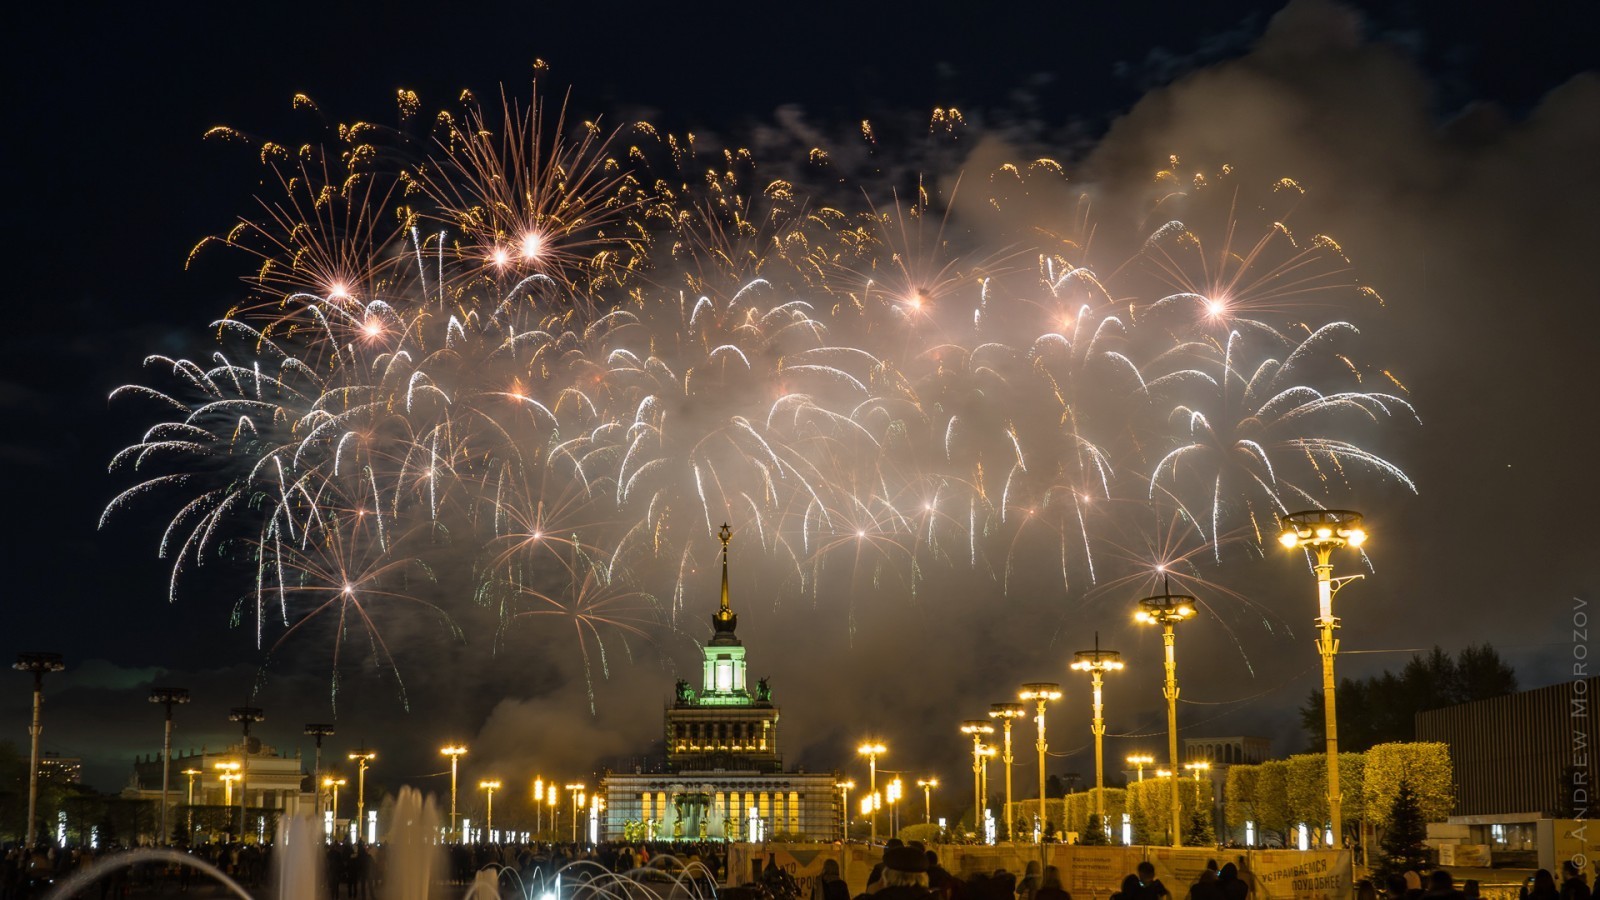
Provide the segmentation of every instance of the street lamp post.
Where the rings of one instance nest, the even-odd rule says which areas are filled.
[[[340,777],[328,776],[323,779],[322,783],[323,787],[329,790],[331,794],[331,810],[333,821],[337,824],[338,795],[339,788],[347,784],[347,779]]]
[[[886,798],[890,808],[890,828],[892,837],[897,837],[900,829],[899,814],[899,808],[898,804],[903,794],[903,783],[899,776],[889,783],[886,788]]]
[[[1103,777],[1103,739],[1105,732],[1102,692],[1104,672],[1124,669],[1119,652],[1099,649],[1097,632],[1095,632],[1095,649],[1076,652],[1071,666],[1073,670],[1090,672],[1092,688],[1092,730],[1095,747],[1095,812],[1099,826],[1109,839],[1109,830],[1106,818]]]
[[[931,824],[931,789],[938,786],[940,782],[935,778],[930,778],[926,779],[920,779],[916,782],[917,786],[923,789],[925,801],[925,824]]]
[[[29,730],[31,741],[29,780],[28,819],[26,829],[26,846],[30,852],[36,840],[39,749],[40,737],[42,733],[42,682],[44,674],[62,671],[64,667],[62,654],[47,652],[24,652],[19,654],[13,669],[32,673],[34,682],[32,718]]]
[[[304,735],[313,736],[315,741],[315,749],[313,785],[318,785],[322,782],[321,767],[321,761],[323,738],[334,735],[334,726],[326,723],[307,723],[304,728]],[[315,801],[317,819],[321,818],[322,791],[317,790]]]
[[[572,799],[573,810],[572,817],[572,841],[575,845],[578,841],[578,809],[583,805],[583,791],[587,788],[581,783],[570,783],[564,786]]]
[[[186,845],[193,837],[193,819],[194,789],[196,776],[202,774],[202,770],[194,768],[186,768],[180,773],[188,777],[186,809],[187,807],[187,828],[185,840]]]
[[[1050,683],[1030,683],[1022,686],[1018,699],[1025,701],[1036,701],[1037,706],[1036,719],[1036,747],[1038,755],[1039,773],[1039,790],[1038,794],[1039,810],[1039,843],[1043,843],[1045,835],[1046,761],[1047,744],[1045,715],[1047,702],[1060,699],[1062,695],[1059,684]]]
[[[451,765],[450,829],[458,843],[463,841],[458,827],[457,806],[457,783],[459,758],[467,753],[467,747],[459,745],[449,745],[440,749],[441,753],[450,757]]]
[[[1140,600],[1136,620],[1142,623],[1162,625],[1165,651],[1165,676],[1163,693],[1167,703],[1169,746],[1169,766],[1175,773],[1178,767],[1176,705],[1179,694],[1176,678],[1174,625],[1195,615],[1195,597],[1164,593]],[[1179,787],[1175,775],[1170,782],[1170,791],[1172,842],[1173,847],[1181,846],[1180,809]]]
[[[843,840],[848,844],[849,836],[850,816],[849,791],[855,787],[853,780],[845,780],[836,783],[836,787],[841,791],[842,798],[841,800],[843,812]]]
[[[982,834],[983,792],[982,777],[983,765],[982,760],[985,736],[994,734],[995,728],[986,720],[973,719],[964,721],[960,728],[961,733],[972,736],[973,745],[974,811],[974,832]]]
[[[989,717],[1001,720],[1003,727],[1003,761],[1005,765],[1005,802],[1003,808],[1006,828],[1005,833],[1008,842],[1015,842],[1014,825],[1012,813],[1012,766],[1014,759],[1012,748],[1011,734],[1012,720],[1025,716],[1025,708],[1021,703],[991,703]]]
[[[1149,754],[1142,754],[1127,755],[1126,760],[1127,764],[1135,766],[1137,780],[1142,782],[1143,778],[1143,767],[1154,765],[1154,757]]]
[[[221,761],[214,764],[214,768],[219,772],[218,778],[224,783],[225,793],[224,806],[231,809],[233,792],[232,783],[240,779],[241,763],[234,761]]]
[[[264,714],[261,708],[245,706],[230,709],[229,720],[242,724],[242,734],[241,757],[243,761],[238,777],[240,784],[241,801],[240,812],[240,841],[244,840],[246,834],[248,799],[247,789],[250,753],[250,725],[264,720]]]
[[[366,827],[364,803],[364,778],[367,767],[376,757],[376,752],[368,748],[360,748],[348,754],[349,760],[358,764],[358,798],[356,818],[357,826],[357,841],[361,841],[361,836]]]
[[[1345,546],[1360,548],[1366,539],[1362,514],[1349,510],[1311,510],[1285,515],[1281,520],[1282,529],[1279,539],[1285,548],[1310,550],[1315,556],[1314,572],[1317,580],[1319,604],[1319,637],[1317,645],[1322,662],[1324,700],[1327,787],[1330,827],[1336,846],[1342,841],[1341,791],[1339,786],[1334,664],[1338,646],[1335,629],[1339,627],[1339,619],[1332,615],[1332,603],[1335,595],[1343,585],[1362,576],[1332,577],[1331,553],[1334,549]]]
[[[980,786],[980,793],[982,797],[985,811],[987,811],[987,807],[989,784],[988,765],[991,759],[997,755],[996,747],[985,743],[980,749],[981,767]],[[988,834],[984,831],[983,835],[986,843]]]
[[[874,741],[867,741],[857,747],[858,754],[867,756],[869,761],[869,793],[876,795],[876,764],[878,756],[886,752],[886,746],[880,742]],[[869,844],[876,844],[876,834],[877,814],[875,806],[870,818],[869,835]]]
[[[165,843],[171,840],[168,814],[169,806],[171,737],[173,728],[173,706],[190,702],[189,692],[182,688],[158,687],[151,690],[148,702],[162,704],[165,709],[165,718],[162,760],[162,794],[159,842]]]
[[[486,838],[493,843],[492,826],[493,800],[494,791],[501,787],[501,782],[496,779],[480,781],[479,787],[487,792],[486,805],[486,815],[485,828]]]

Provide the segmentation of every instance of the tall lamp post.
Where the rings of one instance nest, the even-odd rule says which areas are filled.
[[[214,764],[214,768],[219,771],[218,777],[224,784],[225,793],[223,805],[227,808],[231,808],[233,793],[233,783],[239,780],[241,765],[238,761],[219,761]],[[231,811],[229,816],[231,820]]]
[[[876,796],[876,764],[878,756],[885,753],[887,748],[883,743],[876,741],[867,741],[858,746],[857,751],[859,755],[867,756],[869,761],[869,793]],[[877,811],[875,806],[870,816],[869,837],[869,844],[876,844],[876,829]]]
[[[479,788],[485,790],[487,795],[486,806],[485,837],[493,843],[492,826],[493,798],[494,791],[501,787],[501,783],[498,779],[480,780]]]
[[[897,837],[900,829],[900,816],[898,804],[903,795],[903,782],[898,776],[886,786],[886,799],[890,807],[890,823],[891,837]]]
[[[583,792],[586,786],[581,783],[570,783],[564,786],[572,799],[573,810],[572,819],[572,841],[575,845],[578,840],[578,811],[583,803]]]
[[[1179,694],[1176,678],[1174,625],[1195,615],[1195,597],[1164,593],[1140,600],[1136,620],[1142,623],[1162,625],[1165,651],[1165,676],[1163,693],[1167,704],[1169,747],[1169,768],[1176,773],[1178,766],[1176,704]],[[1172,846],[1181,846],[1180,803],[1178,780],[1174,773],[1170,781],[1170,796],[1171,812],[1170,821]]]
[[[1086,671],[1091,675],[1092,695],[1092,730],[1095,747],[1095,813],[1101,829],[1109,836],[1109,828],[1106,818],[1103,777],[1103,739],[1105,732],[1102,692],[1104,672],[1119,671],[1125,667],[1117,651],[1100,650],[1096,631],[1094,650],[1076,651],[1071,668],[1077,671]]]
[[[1005,833],[1007,842],[1015,842],[1014,823],[1012,812],[1012,766],[1014,759],[1012,750],[1011,729],[1013,720],[1026,715],[1025,708],[1021,703],[992,703],[989,716],[1002,722],[1003,728],[1003,761],[1005,765],[1005,792],[1004,815],[1006,827]]]
[[[149,702],[162,704],[165,709],[165,718],[162,760],[162,797],[160,823],[160,842],[165,843],[171,840],[168,815],[169,807],[171,737],[173,728],[173,706],[191,702],[188,689],[179,688],[159,687],[152,689],[148,698]]]
[[[467,747],[460,745],[449,745],[442,748],[440,752],[450,757],[451,767],[450,827],[451,833],[459,843],[463,841],[459,832],[457,812],[457,790],[458,764],[459,758],[467,753]]]
[[[349,760],[358,764],[358,798],[356,819],[357,823],[357,840],[360,841],[361,835],[366,828],[364,802],[364,776],[368,766],[376,757],[376,752],[368,748],[360,748],[348,754]]]
[[[321,761],[323,738],[334,735],[334,725],[325,723],[309,723],[304,726],[304,734],[314,738],[315,746],[313,785],[318,785],[322,782],[321,767]],[[318,789],[315,802],[317,819],[321,819],[322,792]]]
[[[919,787],[923,789],[925,801],[925,824],[931,824],[931,790],[939,785],[937,778],[929,778],[927,779],[920,779],[915,783]]]
[[[1362,514],[1349,510],[1311,510],[1282,516],[1279,540],[1287,549],[1303,549],[1314,553],[1319,605],[1319,637],[1317,645],[1322,662],[1325,726],[1326,761],[1328,782],[1327,793],[1331,831],[1337,846],[1342,840],[1341,792],[1339,786],[1334,664],[1338,646],[1335,629],[1339,627],[1339,619],[1332,614],[1333,597],[1343,585],[1362,576],[1357,575],[1332,578],[1331,554],[1334,549],[1346,546],[1360,548],[1366,540]]]
[[[1126,759],[1127,764],[1135,766],[1137,780],[1142,782],[1143,778],[1143,771],[1144,767],[1153,765],[1155,761],[1153,755],[1140,753],[1127,756]]]
[[[32,673],[34,682],[32,719],[29,729],[31,744],[29,776],[28,820],[26,828],[26,845],[31,851],[36,839],[36,826],[38,782],[39,744],[42,731],[42,683],[44,674],[62,671],[64,667],[62,654],[49,652],[24,652],[19,654],[13,669]]]
[[[1039,843],[1043,843],[1045,835],[1046,761],[1047,742],[1046,737],[1046,702],[1060,699],[1062,695],[1059,684],[1050,683],[1030,683],[1022,686],[1019,697],[1022,701],[1036,701],[1036,747],[1038,755],[1039,773],[1039,790],[1038,794],[1039,810]]]
[[[230,709],[229,720],[240,723],[242,727],[241,757],[243,761],[239,775],[241,799],[240,812],[240,841],[244,840],[246,834],[248,799],[247,789],[250,753],[250,725],[264,720],[264,714],[261,708],[245,706]]]
[[[974,813],[974,833],[982,834],[983,796],[982,774],[983,768],[982,760],[985,736],[992,735],[995,730],[988,720],[965,720],[960,727],[960,732],[971,736],[973,743]]]
[[[188,777],[187,792],[187,826],[185,844],[193,839],[193,819],[194,789],[196,776],[201,775],[203,770],[193,768],[186,768],[180,773]]]
[[[855,787],[853,780],[845,780],[836,783],[835,787],[841,790],[843,814],[843,840],[848,844],[849,836],[850,816],[849,791]]]
[[[329,790],[331,794],[330,800],[332,817],[335,823],[337,822],[338,798],[338,792],[340,787],[347,784],[347,779],[330,775],[325,777],[322,782],[323,787]]]

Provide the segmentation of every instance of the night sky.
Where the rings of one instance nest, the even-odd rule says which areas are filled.
[[[0,331],[0,469],[8,521],[0,629],[13,649],[62,651],[69,670],[48,680],[45,750],[85,759],[89,781],[107,790],[127,782],[132,756],[160,750],[160,710],[143,699],[152,685],[188,686],[196,701],[179,712],[177,745],[219,747],[234,733],[225,709],[249,701],[266,709],[265,741],[310,753],[302,722],[336,721],[335,754],[367,742],[380,751],[374,783],[442,788],[441,743],[467,741],[472,776],[588,778],[597,757],[645,752],[676,676],[698,681],[694,643],[717,600],[714,572],[690,588],[687,633],[615,654],[590,707],[580,663],[561,634],[455,644],[433,631],[401,628],[409,712],[387,679],[351,670],[330,710],[327,665],[314,651],[266,662],[250,628],[228,626],[239,583],[201,579],[169,605],[156,523],[127,518],[97,531],[101,508],[123,485],[105,466],[143,423],[106,403],[115,386],[140,379],[146,354],[206,354],[209,324],[243,294],[238,259],[209,259],[185,272],[189,248],[252,210],[260,172],[250,156],[200,140],[221,122],[265,139],[294,132],[290,97],[303,91],[337,121],[390,116],[398,87],[441,106],[463,89],[526,96],[535,58],[581,114],[737,137],[798,117],[827,133],[848,133],[855,123],[960,106],[979,137],[1049,154],[1108,184],[1151,170],[1170,153],[1302,182],[1314,217],[1389,303],[1369,346],[1405,380],[1424,424],[1386,433],[1380,450],[1415,478],[1418,496],[1376,480],[1329,501],[1367,514],[1375,574],[1340,596],[1344,675],[1402,666],[1411,651],[1492,641],[1529,688],[1562,679],[1572,658],[1574,597],[1594,598],[1581,562],[1593,560],[1596,306],[1593,215],[1600,206],[1600,17],[1586,4],[1551,4],[1525,17],[1507,4],[1261,4],[1232,0],[1139,11],[1131,4],[888,4],[565,6],[521,4],[466,14],[444,4],[379,15],[281,4],[247,13],[198,4],[182,16],[141,4],[94,15],[58,5],[29,11],[5,55],[13,93],[6,153],[9,326]],[[876,734],[891,747],[883,766],[962,784],[965,746],[956,726],[1033,679],[1063,682],[1068,696],[1052,715],[1052,772],[1092,774],[1086,680],[1065,667],[1095,632],[1130,663],[1107,691],[1111,759],[1163,746],[1159,637],[1129,622],[1139,590],[1005,597],[976,576],[912,600],[888,593],[812,599],[741,590],[735,550],[734,598],[754,677],[770,674],[792,765],[853,768],[855,741]],[[1210,574],[1270,613],[1271,630],[1242,612],[1186,625],[1179,641],[1183,736],[1268,735],[1284,753],[1303,747],[1296,708],[1317,683],[1311,578],[1299,564],[1274,554]],[[27,677],[16,673],[0,697],[0,738],[26,747]]]

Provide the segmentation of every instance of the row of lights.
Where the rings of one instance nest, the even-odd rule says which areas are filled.
[[[1341,826],[1333,663],[1338,645],[1333,633],[1339,622],[1332,614],[1332,597],[1342,585],[1361,575],[1332,578],[1331,552],[1340,547],[1361,547],[1367,538],[1361,514],[1347,510],[1314,510],[1282,516],[1279,542],[1287,549],[1304,549],[1314,554],[1319,596],[1319,638],[1317,644],[1323,663],[1330,833],[1339,836]],[[1174,626],[1195,616],[1197,599],[1189,594],[1173,594],[1168,587],[1163,593],[1141,599],[1134,620],[1161,627],[1165,652],[1163,695],[1167,702],[1168,758],[1175,769],[1178,758],[1176,708],[1179,691],[1176,678]],[[1100,649],[1096,633],[1094,650],[1077,651],[1070,668],[1091,675],[1095,766],[1095,813],[1100,826],[1105,828],[1103,742],[1105,732],[1102,691],[1104,674],[1125,668],[1118,652]],[[1043,840],[1045,784],[1046,704],[1062,697],[1059,684],[1031,683],[1022,686],[1018,699],[1036,702],[1036,748],[1039,755],[1039,840]],[[987,759],[996,752],[983,741],[996,730],[986,719],[964,720],[959,730],[973,739],[974,827],[980,829],[986,791]],[[1004,735],[1003,760],[1006,765],[1005,808],[1012,806],[1011,767],[1012,763],[1011,722],[1025,715],[1025,707],[1016,703],[992,703],[989,718],[1001,720]],[[1181,846],[1179,782],[1171,770],[1158,770],[1156,775],[1170,778],[1171,839],[1174,846]],[[1144,765],[1153,765],[1155,758],[1141,753],[1127,758],[1142,781]],[[1198,782],[1210,768],[1210,763],[1199,761],[1184,764]],[[875,777],[876,754],[883,751],[882,744],[865,744],[858,750],[870,758]],[[1006,816],[1007,839],[1015,841],[1010,814]]]

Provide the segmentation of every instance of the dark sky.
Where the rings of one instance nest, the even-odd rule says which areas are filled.
[[[1314,187],[1314,210],[1389,302],[1392,316],[1374,342],[1406,377],[1424,422],[1382,448],[1416,478],[1419,497],[1385,487],[1341,500],[1370,516],[1376,575],[1342,596],[1346,674],[1402,665],[1409,649],[1493,641],[1530,687],[1563,677],[1574,596],[1593,598],[1579,567],[1593,557],[1596,301],[1591,265],[1600,153],[1600,17],[1583,4],[1548,4],[1535,16],[1502,4],[1266,4],[1228,1],[1137,11],[1132,4],[891,4],[560,6],[521,3],[487,10],[263,7],[258,18],[214,3],[172,13],[147,4],[91,15],[58,6],[33,8],[5,56],[13,88],[6,170],[11,325],[0,332],[0,405],[11,424],[0,443],[8,568],[0,624],[12,647],[65,652],[70,671],[50,679],[45,749],[85,759],[96,786],[120,787],[132,756],[159,749],[159,711],[143,701],[152,683],[189,686],[197,702],[180,714],[179,744],[220,744],[230,732],[224,710],[252,696],[269,716],[260,733],[283,748],[307,747],[299,724],[330,719],[326,668],[296,657],[266,672],[249,628],[227,623],[236,586],[204,583],[171,605],[153,531],[134,522],[96,531],[98,515],[119,484],[104,469],[140,426],[105,402],[114,386],[139,379],[144,355],[204,352],[207,327],[243,290],[225,264],[183,269],[190,247],[250,210],[259,170],[199,138],[218,122],[269,138],[291,129],[290,97],[303,91],[339,121],[389,115],[397,87],[442,105],[460,90],[526,92],[533,59],[548,60],[580,112],[733,136],[773,123],[785,107],[825,130],[955,104],[996,140],[1023,140],[1112,183],[1173,153],[1293,176]],[[962,744],[954,726],[1030,679],[1068,684],[1052,770],[1089,772],[1086,687],[1064,665],[1095,629],[1130,657],[1130,669],[1109,693],[1113,735],[1159,732],[1159,641],[1125,623],[1130,596],[1000,601],[976,578],[927,606],[869,597],[809,601],[735,594],[754,675],[772,673],[793,761],[819,769],[848,764],[856,737],[881,733],[896,765],[960,783]],[[681,638],[613,658],[590,713],[582,679],[559,635],[489,651],[417,633],[424,663],[407,671],[410,711],[378,677],[348,676],[340,695],[335,751],[368,741],[385,753],[376,781],[440,786],[437,744],[466,739],[483,767],[583,776],[595,755],[644,750],[673,677],[697,657]],[[1314,685],[1309,576],[1273,556],[1222,578],[1293,625],[1294,635],[1249,633],[1241,649],[1198,623],[1182,637],[1186,735],[1266,734],[1286,751],[1302,744],[1294,708]],[[26,677],[0,697],[0,738],[25,744]],[[1160,741],[1149,737],[1113,740],[1110,758]],[[714,583],[689,599],[695,617],[712,611]]]

